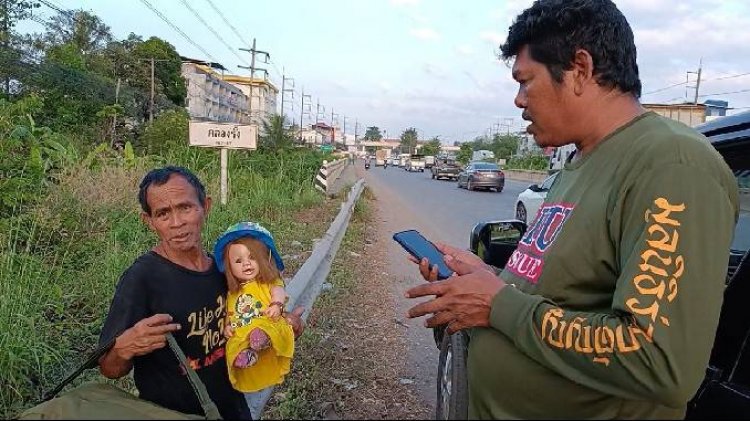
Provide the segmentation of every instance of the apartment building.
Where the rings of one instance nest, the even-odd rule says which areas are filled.
[[[223,80],[231,84],[240,90],[247,98],[251,98],[251,120],[253,124],[262,125],[262,121],[277,113],[277,101],[279,90],[269,80],[233,75],[225,75]]]
[[[233,123],[247,124],[251,121],[247,112],[250,98],[236,85],[223,80],[222,74],[226,69],[220,64],[182,57],[183,62],[181,72],[187,86],[187,96],[185,100],[185,106],[191,119]]]

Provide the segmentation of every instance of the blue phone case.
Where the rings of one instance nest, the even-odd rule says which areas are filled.
[[[433,243],[428,240],[416,230],[407,230],[393,234],[393,239],[397,242],[408,252],[419,260],[426,257],[429,261],[431,266],[438,265],[438,279],[446,279],[453,275],[453,271],[448,268],[443,258],[443,254],[435,247]]]

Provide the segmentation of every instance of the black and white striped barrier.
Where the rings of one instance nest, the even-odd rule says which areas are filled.
[[[344,158],[332,162],[324,161],[315,179],[315,187],[326,195],[330,193],[330,190],[333,184],[338,178],[345,167],[348,160]]]

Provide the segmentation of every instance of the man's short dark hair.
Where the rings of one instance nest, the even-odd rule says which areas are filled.
[[[185,168],[176,166],[167,166],[167,167],[155,169],[146,174],[140,184],[138,197],[142,210],[149,215],[151,215],[151,209],[146,197],[148,188],[153,185],[160,186],[168,182],[171,176],[177,175],[184,177],[188,183],[194,187],[197,198],[201,206],[204,205],[206,198],[205,188],[199,179],[189,170]]]
[[[587,50],[592,57],[594,66],[593,74],[600,86],[611,88],[616,88],[625,93],[630,93],[637,97],[641,96],[641,85],[636,59],[637,53],[632,30],[625,17],[611,0],[537,0],[534,4],[519,15],[510,27],[506,42],[500,46],[502,59],[507,60],[518,55],[525,45],[529,45],[529,53],[534,60],[545,65],[556,82],[561,83],[563,79],[563,71],[572,69],[572,63],[578,49]]]

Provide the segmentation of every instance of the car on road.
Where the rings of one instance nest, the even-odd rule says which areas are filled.
[[[495,189],[498,193],[503,191],[505,181],[504,174],[498,165],[493,163],[477,161],[469,163],[458,175],[458,188],[465,188],[470,191],[478,188]]]
[[[519,194],[516,200],[515,211],[516,219],[526,223],[530,223],[536,215],[538,211],[545,199],[547,194],[557,177],[558,172],[556,172],[547,178],[542,182],[538,184],[532,184],[525,190]]]
[[[750,299],[750,111],[712,121],[695,128],[707,137],[735,174],[738,183],[740,212],[729,254],[723,304],[711,354],[704,379],[693,398],[688,402],[686,419],[732,419],[750,413],[750,320],[745,309]],[[465,331],[448,336],[443,325],[433,330],[434,339],[440,351],[437,378],[437,419],[466,419],[468,415],[468,388],[466,374],[466,361],[469,337]],[[483,222],[476,225],[470,235],[470,249],[487,263],[497,267],[503,267],[521,239],[527,227],[526,223],[516,220]],[[706,220],[705,230],[712,230],[711,221]]]
[[[405,169],[410,172],[415,171],[424,172],[425,168],[425,156],[420,154],[413,154],[409,156]]]
[[[439,159],[431,169],[432,180],[433,179],[447,178],[453,180],[457,180],[458,176],[462,169],[459,163],[454,160],[450,159]]]

